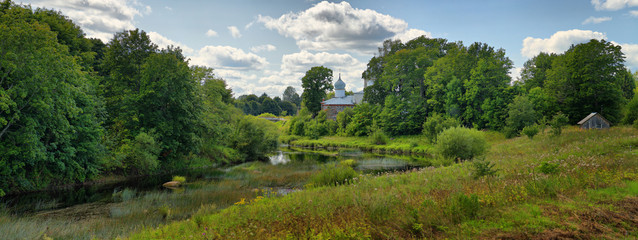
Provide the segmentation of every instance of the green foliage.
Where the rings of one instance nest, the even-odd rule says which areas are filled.
[[[377,129],[371,131],[369,138],[372,143],[378,145],[384,145],[388,143],[389,141],[389,139],[382,129]]]
[[[522,129],[535,123],[537,119],[537,115],[533,107],[532,102],[527,98],[529,97],[518,95],[508,106],[508,117],[506,120],[506,124],[509,134],[507,135],[512,135],[516,136]]]
[[[302,100],[305,107],[312,113],[313,117],[321,110],[321,101],[325,98],[326,92],[333,89],[332,81],[333,73],[331,69],[326,68],[322,66],[314,67],[307,71],[305,75],[302,79],[302,88],[303,86]]]
[[[392,95],[386,97],[384,106],[379,114],[375,118],[384,131],[390,135],[394,136],[415,134],[420,132],[425,116],[425,108],[423,102],[419,99],[414,97],[407,101],[405,100],[401,100]]]
[[[453,198],[449,200],[446,211],[450,216],[455,223],[459,223],[466,220],[475,219],[478,215],[479,211],[481,207],[477,194],[471,194],[468,196],[464,194],[458,194]]]
[[[568,117],[564,114],[560,112],[553,116],[553,117],[549,124],[550,124],[551,128],[551,131],[552,135],[556,136],[561,135],[562,131],[563,128],[567,125],[569,121]]]
[[[561,111],[574,123],[584,115],[595,111],[602,114],[613,123],[619,122],[621,114],[621,105],[625,100],[623,96],[623,83],[626,79],[626,69],[623,63],[624,57],[620,47],[604,40],[593,39],[588,42],[572,46],[563,54],[554,59],[551,69],[547,71],[547,80],[545,84],[546,89],[557,101]]]
[[[560,171],[558,163],[542,162],[538,168],[539,171],[545,174],[555,174],[559,172]]]
[[[475,129],[470,129],[462,127],[453,127],[445,130],[440,133],[437,138],[436,148],[441,155],[446,158],[452,158],[458,160],[470,160],[485,153],[487,149],[487,142],[483,133]]]
[[[458,127],[460,124],[456,119],[446,115],[445,116],[435,113],[430,116],[426,120],[423,125],[423,134],[431,143],[435,143],[437,139],[438,134],[444,130],[453,127]]]
[[[526,135],[529,139],[534,139],[532,138],[540,132],[540,127],[536,124],[533,125],[524,127],[522,130],[522,133]]]
[[[118,150],[118,153],[123,160],[122,162],[124,167],[131,173],[136,174],[146,174],[153,173],[159,166],[159,161],[158,159],[161,148],[153,136],[143,132],[141,132],[131,141],[125,140]]]
[[[638,94],[637,94],[633,96],[633,97],[625,107],[625,111],[623,120],[622,121],[623,124],[627,124],[628,125],[634,123],[637,119],[638,121]]]
[[[185,183],[186,181],[186,177],[182,176],[176,176],[178,175],[174,176],[173,175],[172,181],[180,182],[181,183]]]
[[[345,108],[345,109],[337,114],[336,118],[336,122],[338,126],[338,133],[340,133],[345,134],[348,126],[352,120],[353,114],[354,116],[354,112],[353,108]]]
[[[19,6],[7,1],[0,10],[0,99],[0,188],[8,192],[23,190],[34,190],[46,187],[51,182],[81,182],[95,177],[99,172],[104,149],[100,142],[104,131],[100,123],[104,114],[101,101],[96,95],[97,81],[92,75],[85,72],[78,61],[83,61],[69,52],[69,43],[57,38],[57,33],[50,30],[54,22],[69,28],[69,33],[74,32],[80,35],[68,40],[77,39],[82,42],[83,37],[72,22],[57,13],[41,10],[42,14],[35,13],[29,8]],[[77,49],[77,54],[91,54],[90,49]]]
[[[355,106],[353,110],[353,114],[350,123],[346,127],[346,136],[365,136],[369,134],[369,129],[373,123],[373,119],[375,119],[375,115],[379,107],[376,105],[369,104],[364,102]]]
[[[241,161],[250,161],[264,159],[266,158],[266,154],[274,150],[278,147],[278,142],[279,132],[276,124],[270,121],[252,116],[244,116],[235,123],[234,132],[231,142],[231,146],[244,156],[241,159]]]
[[[472,164],[472,175],[474,179],[478,179],[484,176],[496,176],[496,175],[498,171],[499,170],[494,168],[495,165],[489,161],[483,160],[479,160],[481,161],[474,161]]]
[[[309,182],[309,186],[313,187],[328,186],[336,186],[350,183],[358,176],[357,172],[349,166],[338,165],[332,164],[327,164],[322,167],[320,172],[312,176]]]
[[[260,117],[265,118],[263,117],[270,118],[276,118],[277,116],[271,113],[263,113],[259,115],[256,117]]]
[[[355,167],[358,165],[357,161],[353,159],[345,159],[347,160],[343,160],[339,162],[339,165],[346,167],[354,168]]]

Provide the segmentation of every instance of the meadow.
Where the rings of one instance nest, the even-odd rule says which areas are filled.
[[[528,239],[562,238],[601,239],[638,238],[638,142],[638,130],[627,127],[615,127],[609,130],[584,131],[571,127],[558,136],[542,133],[531,139],[524,137],[506,139],[497,133],[487,133],[490,149],[484,157],[459,163],[447,163],[408,172],[361,175],[342,185],[310,188],[281,197],[258,197],[250,200],[250,195],[230,207],[217,212],[196,214],[188,219],[157,227],[150,227],[129,237],[133,239],[389,239],[435,238],[466,239],[475,238]]]

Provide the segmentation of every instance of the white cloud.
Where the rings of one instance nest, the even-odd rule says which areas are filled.
[[[164,8],[169,11],[173,11],[173,9],[171,7],[167,6],[164,7]]]
[[[240,49],[228,46],[206,46],[201,49],[191,58],[191,62],[196,65],[202,65],[214,68],[216,71],[224,69],[229,70],[242,70],[246,71],[251,70],[262,70],[268,63],[266,59],[253,53],[247,53]]]
[[[215,31],[211,29],[209,29],[208,31],[207,29],[206,36],[210,37],[214,37],[218,36],[218,33]]]
[[[402,33],[395,35],[394,39],[396,39],[400,40],[405,43],[413,39],[424,35],[427,37],[432,37],[432,34],[428,32],[422,30],[416,29],[410,29]]]
[[[611,41],[613,44],[621,46],[621,51],[625,54],[626,60],[625,58],[626,63],[625,65],[635,71],[638,71],[638,44],[620,43],[616,43],[618,42]]]
[[[232,37],[235,38],[240,38],[242,36],[239,30],[236,26],[230,26],[228,27],[227,27],[230,32]]]
[[[590,24],[596,24],[601,23],[606,21],[610,21],[613,19],[610,17],[596,17],[590,16],[590,17],[583,21],[582,23],[583,25]]]
[[[638,17],[638,10],[633,10],[629,12],[631,16]]]
[[[519,81],[521,76],[521,73],[523,68],[521,67],[515,67],[509,70],[511,71],[507,74],[511,77],[512,81],[512,82]]]
[[[193,49],[179,42],[176,42],[167,38],[156,32],[149,32],[148,34],[152,42],[156,44],[161,48],[167,48],[167,46],[171,45],[180,47],[183,51],[183,52],[187,54],[191,54],[195,51]]]
[[[541,52],[554,53],[561,53],[569,49],[572,44],[575,44],[587,42],[592,39],[606,39],[605,33],[596,32],[588,30],[584,30],[572,29],[574,30],[562,31],[555,32],[550,38],[538,38],[528,37],[523,40],[523,47],[521,50],[521,54],[526,57],[531,58]]]
[[[359,61],[355,58],[348,54],[338,54],[323,52],[313,53],[303,50],[300,52],[282,56],[282,63],[280,71],[264,71],[264,77],[260,78],[258,83],[248,89],[244,87],[245,92],[241,94],[251,93],[260,94],[265,92],[271,96],[276,96],[281,95],[287,86],[292,86],[296,88],[301,95],[301,79],[309,69],[315,66],[323,66],[332,69],[334,74],[333,81],[336,81],[340,72],[342,79],[346,84],[346,90],[359,91],[363,89],[363,81],[360,74],[366,69],[366,64]]]
[[[268,29],[277,30],[279,34],[295,39],[297,45],[303,50],[312,50],[323,51],[341,49],[363,53],[374,53],[380,42],[386,39],[426,32],[419,30],[408,29],[408,24],[403,20],[368,9],[355,9],[348,2],[334,3],[323,1],[302,12],[285,14],[276,19],[268,16],[258,16],[257,21],[263,23]]]
[[[608,10],[613,11],[622,9],[626,7],[633,7],[638,6],[638,0],[592,0],[591,2],[594,6],[596,10],[600,11],[601,10]]]
[[[266,51],[270,52],[271,51],[275,51],[276,49],[275,45],[267,44],[265,45],[261,45],[253,47],[251,49],[252,52],[257,52]]]
[[[150,7],[142,4],[136,1],[118,0],[32,0],[23,2],[34,6],[58,10],[70,18],[82,28],[88,37],[92,37],[99,38],[105,42],[112,38],[113,34],[120,31],[134,29],[134,20],[136,16],[142,16],[143,13],[148,14],[152,11]],[[141,12],[138,8],[142,9]]]

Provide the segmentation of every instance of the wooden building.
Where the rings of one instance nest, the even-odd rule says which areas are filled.
[[[604,118],[601,114],[594,112],[593,112],[583,119],[577,123],[580,127],[582,129],[605,129],[610,128],[611,124],[609,121]]]

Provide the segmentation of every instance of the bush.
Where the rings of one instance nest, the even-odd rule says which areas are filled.
[[[120,154],[125,157],[124,163],[124,167],[128,169],[130,173],[146,174],[153,173],[158,168],[159,164],[158,156],[161,151],[161,147],[150,134],[142,132],[135,137],[133,141],[126,141],[119,149]]]
[[[182,183],[186,182],[186,178],[183,176],[173,176],[172,181],[174,181]]]
[[[385,133],[381,129],[377,129],[373,131],[369,137],[370,141],[374,144],[379,145],[384,145],[388,143],[389,141],[389,139]]]
[[[559,164],[555,163],[543,162],[538,168],[539,171],[545,174],[554,174],[559,172]]]
[[[522,133],[526,135],[529,139],[533,139],[534,136],[538,134],[540,130],[538,125],[534,124],[536,125],[527,126],[522,129]]]
[[[482,160],[484,161],[477,161],[473,162],[472,174],[474,178],[474,179],[478,179],[484,176],[496,176],[498,170],[494,168],[494,164],[489,161],[488,161]]]
[[[638,120],[638,94],[635,94],[634,96],[625,107],[625,114],[622,122],[625,124],[631,124]]]
[[[550,122],[551,129],[551,133],[555,136],[561,135],[563,127],[567,125],[569,120],[567,116],[560,112],[555,115],[554,116]]]
[[[432,116],[428,117],[424,123],[422,132],[427,139],[432,143],[436,143],[437,135],[442,131],[451,127],[456,127],[460,125],[457,120],[449,116],[443,116],[435,112]]]
[[[343,160],[339,162],[339,165],[346,167],[348,167],[353,168],[357,166],[358,164],[355,160],[351,159],[346,159],[348,160]]]
[[[352,168],[348,166],[330,164],[322,167],[322,170],[318,173],[312,176],[309,182],[309,187],[330,186],[335,186],[349,183],[350,181],[358,176],[358,173]]]
[[[525,96],[517,96],[508,106],[508,116],[506,120],[506,125],[511,133],[506,132],[506,136],[512,137],[517,136],[524,127],[532,125],[536,121],[537,115],[534,109],[531,101]]]
[[[462,127],[453,127],[445,130],[438,135],[437,140],[436,148],[443,157],[456,159],[459,160],[468,160],[481,155],[484,154],[487,149],[487,142],[483,133],[475,129],[470,129]]]

